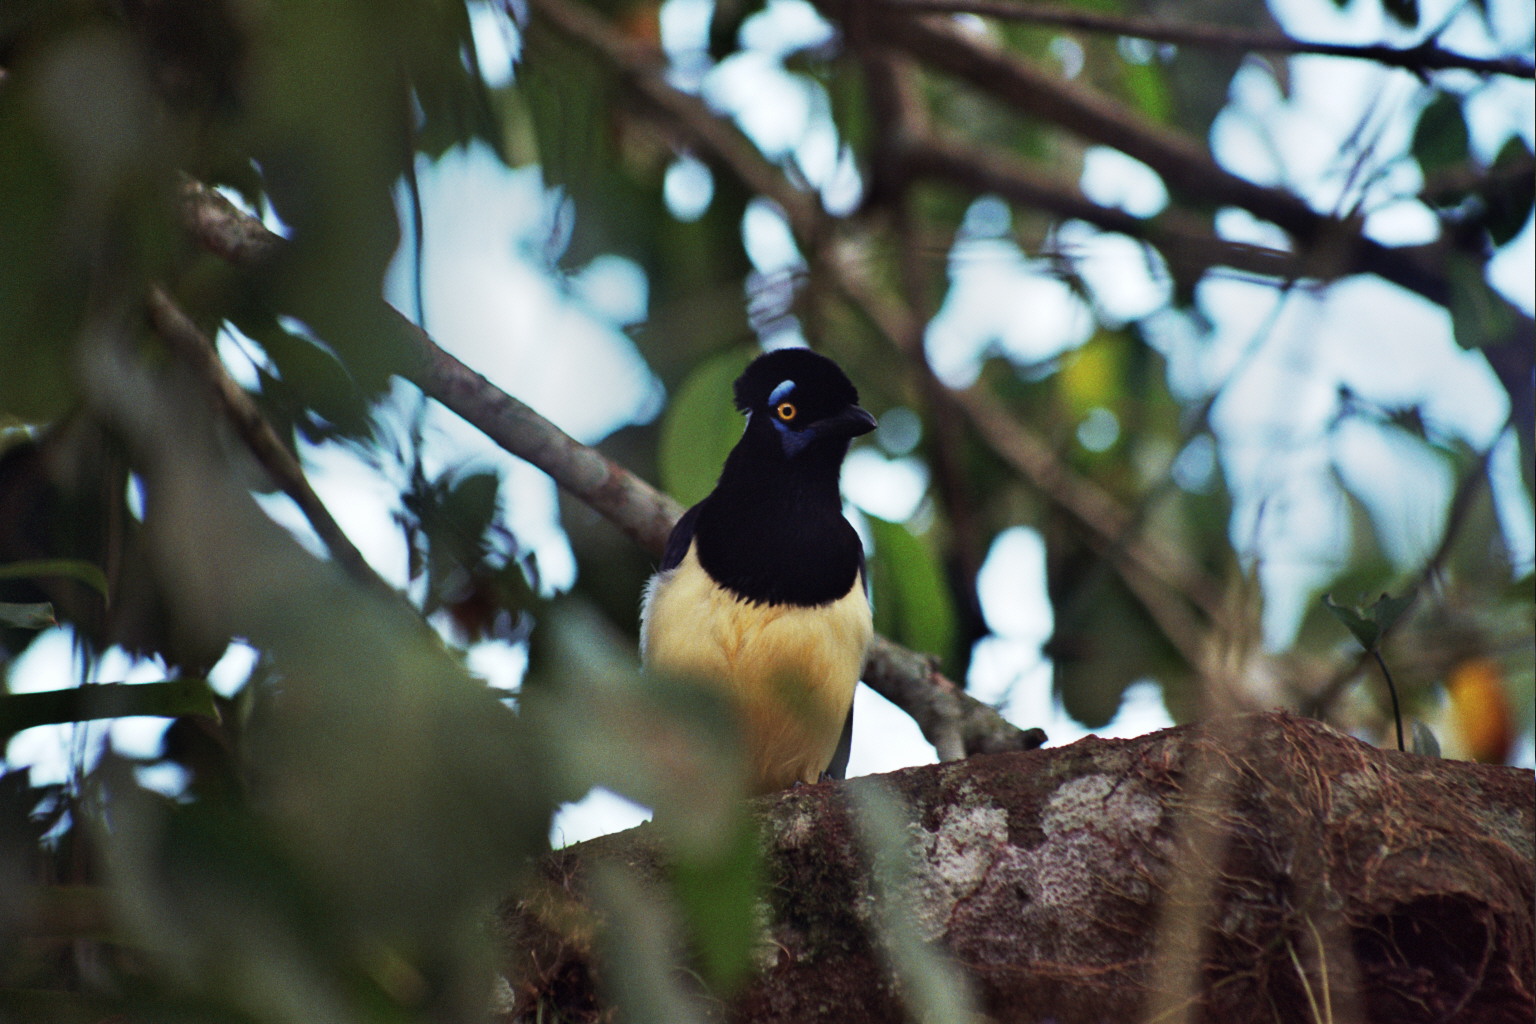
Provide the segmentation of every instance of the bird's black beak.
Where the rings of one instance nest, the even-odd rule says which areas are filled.
[[[842,411],[821,421],[815,426],[818,434],[851,438],[865,434],[876,429],[877,422],[874,416],[858,405],[851,405]]]

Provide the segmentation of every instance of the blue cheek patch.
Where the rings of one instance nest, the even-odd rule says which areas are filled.
[[[814,436],[814,430],[804,430],[796,431],[775,418],[772,422],[778,433],[782,448],[787,457],[795,457],[807,446]]]

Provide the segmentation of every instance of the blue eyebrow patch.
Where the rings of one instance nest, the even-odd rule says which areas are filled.
[[[792,392],[794,391],[796,385],[793,380],[785,380],[778,384],[770,393],[768,397],[768,401],[769,405],[776,405]]]

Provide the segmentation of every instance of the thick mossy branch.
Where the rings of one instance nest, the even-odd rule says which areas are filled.
[[[758,977],[715,1016],[737,1022],[897,1022],[905,1019],[899,985],[884,966],[872,911],[873,887],[850,812],[861,787],[887,785],[907,802],[917,875],[910,897],[922,934],[964,969],[986,1014],[996,1021],[1128,1022],[1188,997],[1176,1019],[1242,1024],[1313,1020],[1311,1006],[1330,1007],[1336,1020],[1526,1024],[1533,1014],[1533,899],[1536,895],[1536,787],[1531,772],[1377,750],[1309,719],[1273,713],[1173,729],[1130,740],[1088,739],[1064,748],[1005,754],[786,792],[762,803],[768,882]],[[507,972],[517,998],[504,1020],[600,1020],[602,967],[592,955],[600,930],[585,894],[594,863],[623,864],[663,893],[665,872],[651,826],[557,852],[544,863],[542,887],[503,908]]]

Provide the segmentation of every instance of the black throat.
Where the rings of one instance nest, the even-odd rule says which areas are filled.
[[[853,588],[863,557],[858,535],[842,514],[838,478],[848,440],[824,438],[794,458],[785,457],[769,423],[752,424],[728,458],[715,490],[701,503],[695,529],[696,552],[703,567],[715,581],[745,599],[761,603],[815,606],[837,601]]]

